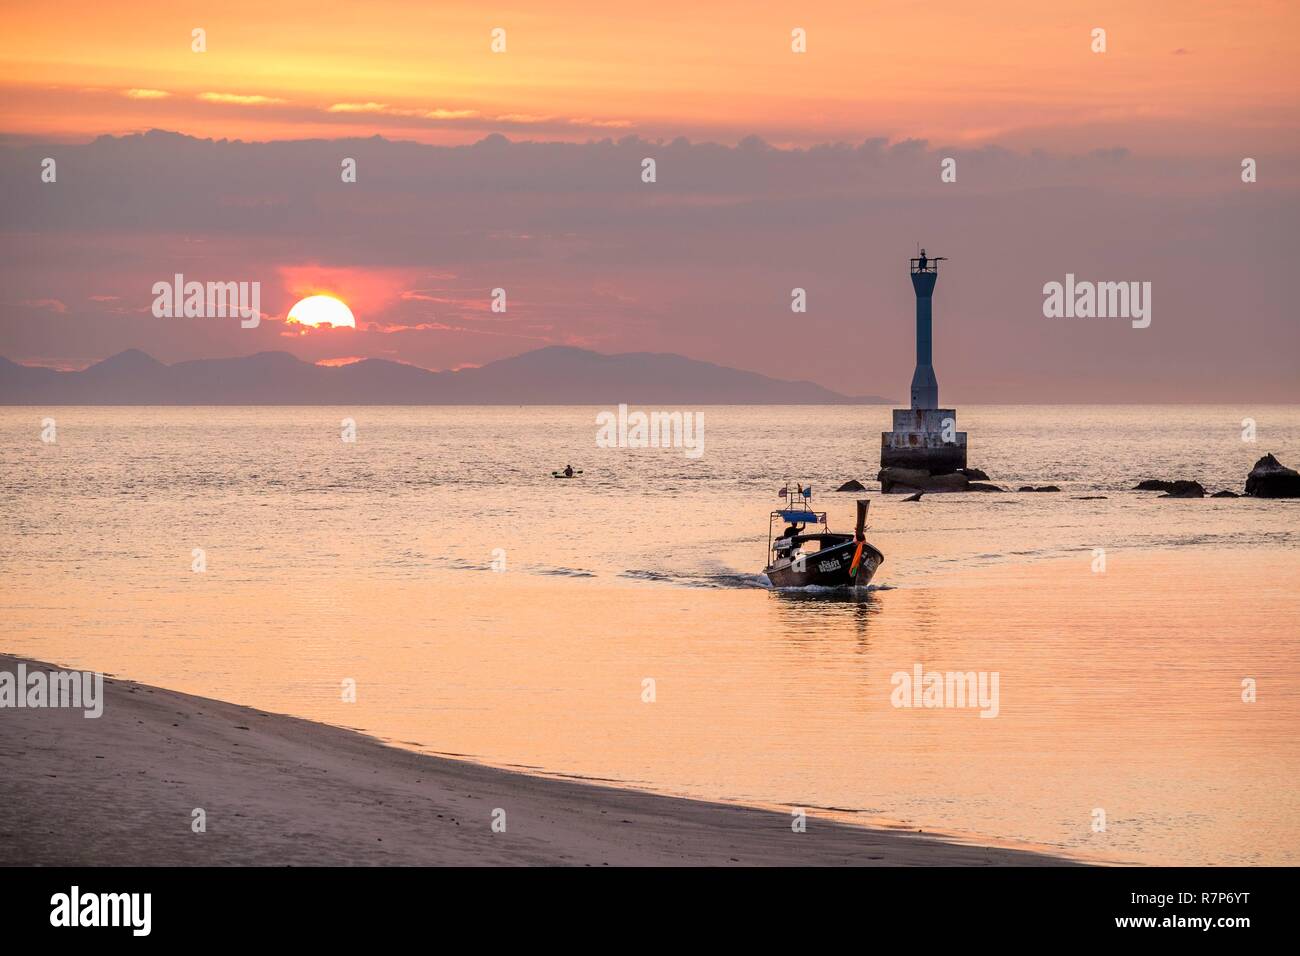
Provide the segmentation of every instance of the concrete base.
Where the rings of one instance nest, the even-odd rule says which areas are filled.
[[[894,409],[893,414],[893,431],[882,433],[881,456],[881,468],[902,468],[928,471],[932,475],[947,474],[967,466],[967,433],[955,431],[956,415],[954,409]]]
[[[951,445],[931,448],[890,448],[887,443],[882,443],[881,460],[881,468],[898,468],[925,471],[932,475],[941,475],[953,473],[965,467],[967,459],[964,440],[959,448]]]

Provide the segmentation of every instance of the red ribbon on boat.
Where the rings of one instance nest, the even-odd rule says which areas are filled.
[[[858,541],[850,567],[850,576],[855,578],[860,565],[865,543],[864,541]]]

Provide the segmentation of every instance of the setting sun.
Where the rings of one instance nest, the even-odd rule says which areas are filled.
[[[326,295],[314,295],[301,300],[290,309],[287,317],[288,321],[315,328],[323,326],[356,328],[356,324],[352,312],[344,302],[332,296]]]

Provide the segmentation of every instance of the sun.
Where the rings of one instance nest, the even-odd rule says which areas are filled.
[[[356,323],[353,314],[347,305],[339,299],[329,295],[313,295],[299,301],[289,311],[286,321],[316,328],[323,326],[356,328]]]

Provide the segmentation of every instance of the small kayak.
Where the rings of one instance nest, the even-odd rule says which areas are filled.
[[[572,475],[559,471],[555,471],[551,473],[551,477],[563,479],[575,477],[584,473],[580,470],[575,470]]]

